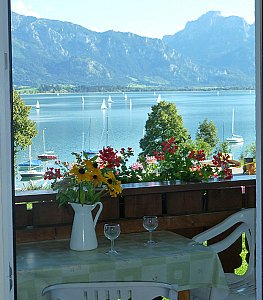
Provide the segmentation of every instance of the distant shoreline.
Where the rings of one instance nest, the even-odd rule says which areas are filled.
[[[43,92],[43,88],[25,87],[26,86],[20,87],[14,87],[15,90],[20,94],[77,94],[93,92],[104,93],[118,93],[141,92],[165,92],[176,91],[180,92],[187,91],[191,92],[206,91],[229,91],[231,90],[242,91],[246,90],[251,91],[255,91],[255,87],[188,87],[181,88],[173,87],[166,88],[160,87],[143,87],[145,88],[139,87],[107,87],[103,86],[93,87],[70,87],[61,85],[61,86],[56,85],[56,89],[53,87],[47,86]]]

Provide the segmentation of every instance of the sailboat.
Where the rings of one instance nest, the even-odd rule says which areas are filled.
[[[29,153],[28,170],[21,171],[19,174],[21,175],[22,179],[33,178],[40,178],[44,177],[44,173],[43,171],[39,171],[34,169],[32,163],[31,146],[30,144],[29,147]]]
[[[113,101],[110,95],[108,98],[108,103],[112,103]]]
[[[156,103],[160,103],[162,99],[161,100],[161,95],[159,94],[156,101],[158,102]]]
[[[36,102],[36,107],[35,105],[36,109],[40,109],[40,104],[38,100]]]
[[[104,98],[101,106],[101,110],[103,110],[107,109],[106,102]]]
[[[105,146],[106,148],[109,144],[109,119],[107,114],[105,117],[105,121],[103,127],[102,133],[100,139],[98,147],[99,148],[102,142],[102,140],[104,136],[105,133],[105,138],[106,138],[105,142]]]
[[[42,165],[42,161],[37,159],[30,159],[27,161],[25,161],[19,164],[18,167],[19,165],[19,170],[27,170],[31,168],[40,168]]]
[[[92,150],[90,146],[91,136],[91,117],[90,119],[89,129],[88,144],[88,149],[84,149],[84,131],[83,134],[82,145],[83,153],[85,153],[90,158],[94,157],[94,156],[99,154],[99,150],[93,149]]]
[[[57,157],[54,152],[55,151],[46,151],[45,142],[45,128],[42,132],[43,148],[44,152],[42,154],[38,155],[38,159],[45,161],[48,160],[53,160],[57,158]]]
[[[243,137],[239,135],[234,134],[234,110],[233,108],[232,115],[232,136],[228,138],[226,138],[226,141],[230,143],[243,143],[244,141]]]

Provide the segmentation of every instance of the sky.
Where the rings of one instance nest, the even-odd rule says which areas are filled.
[[[210,10],[221,11],[222,16],[228,16],[233,15],[242,17],[250,24],[254,22],[254,14],[255,0],[72,0],[11,0],[11,9],[19,14],[41,18],[52,19],[71,22],[92,30],[101,32],[111,30],[126,32],[131,32],[143,36],[161,38],[165,35],[171,35],[178,31],[183,29],[188,21],[195,20],[203,14]]]

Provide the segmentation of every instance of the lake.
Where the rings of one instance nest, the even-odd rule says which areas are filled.
[[[152,106],[156,104],[158,95],[167,102],[173,102],[176,106],[183,119],[184,125],[194,140],[198,125],[206,118],[213,121],[217,127],[220,140],[231,136],[232,110],[235,110],[234,132],[244,137],[244,143],[231,146],[233,158],[238,159],[245,147],[255,141],[256,134],[255,125],[255,91],[170,91],[168,92],[136,92],[126,93],[127,97],[122,93],[95,93],[73,94],[38,94],[21,96],[27,106],[32,106],[30,118],[36,122],[39,133],[33,140],[32,151],[32,158],[36,159],[38,154],[43,153],[43,144],[42,133],[45,129],[45,150],[54,150],[60,160],[72,160],[71,152],[79,152],[83,149],[91,148],[99,149],[108,144],[117,149],[131,147],[135,150],[135,157],[140,153],[139,142],[143,135],[145,123]],[[28,151],[21,151],[18,156],[18,163],[28,159]],[[108,108],[104,110],[100,109],[104,98]],[[40,109],[35,108],[37,100],[39,101]],[[16,185],[21,187],[19,175]],[[109,108],[108,101],[110,95],[112,102]]]

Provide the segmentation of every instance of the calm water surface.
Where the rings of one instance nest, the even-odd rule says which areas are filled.
[[[136,157],[140,152],[139,141],[143,136],[145,123],[151,110],[151,106],[156,104],[157,97],[160,93],[163,101],[174,102],[183,118],[184,125],[188,130],[192,138],[195,138],[197,127],[204,119],[213,120],[217,127],[220,140],[231,136],[232,109],[235,110],[234,132],[244,137],[244,144],[231,146],[234,158],[238,159],[245,146],[255,141],[255,91],[220,91],[219,95],[216,91],[196,92],[149,92],[127,93],[127,101],[122,93],[54,94],[21,95],[26,105],[32,106],[30,118],[36,122],[39,135],[33,139],[32,152],[32,158],[36,159],[43,151],[42,131],[45,130],[46,150],[54,150],[61,160],[72,160],[71,151],[79,152],[90,147],[97,149],[101,148],[107,143],[117,149],[128,146],[134,148]],[[109,94],[113,102],[106,110],[101,110],[102,99],[108,100]],[[28,159],[28,152],[24,151],[19,154],[18,163]],[[40,104],[40,109],[36,110],[35,106],[37,99]],[[82,104],[82,95],[85,99]],[[17,182],[19,186],[20,175]]]

